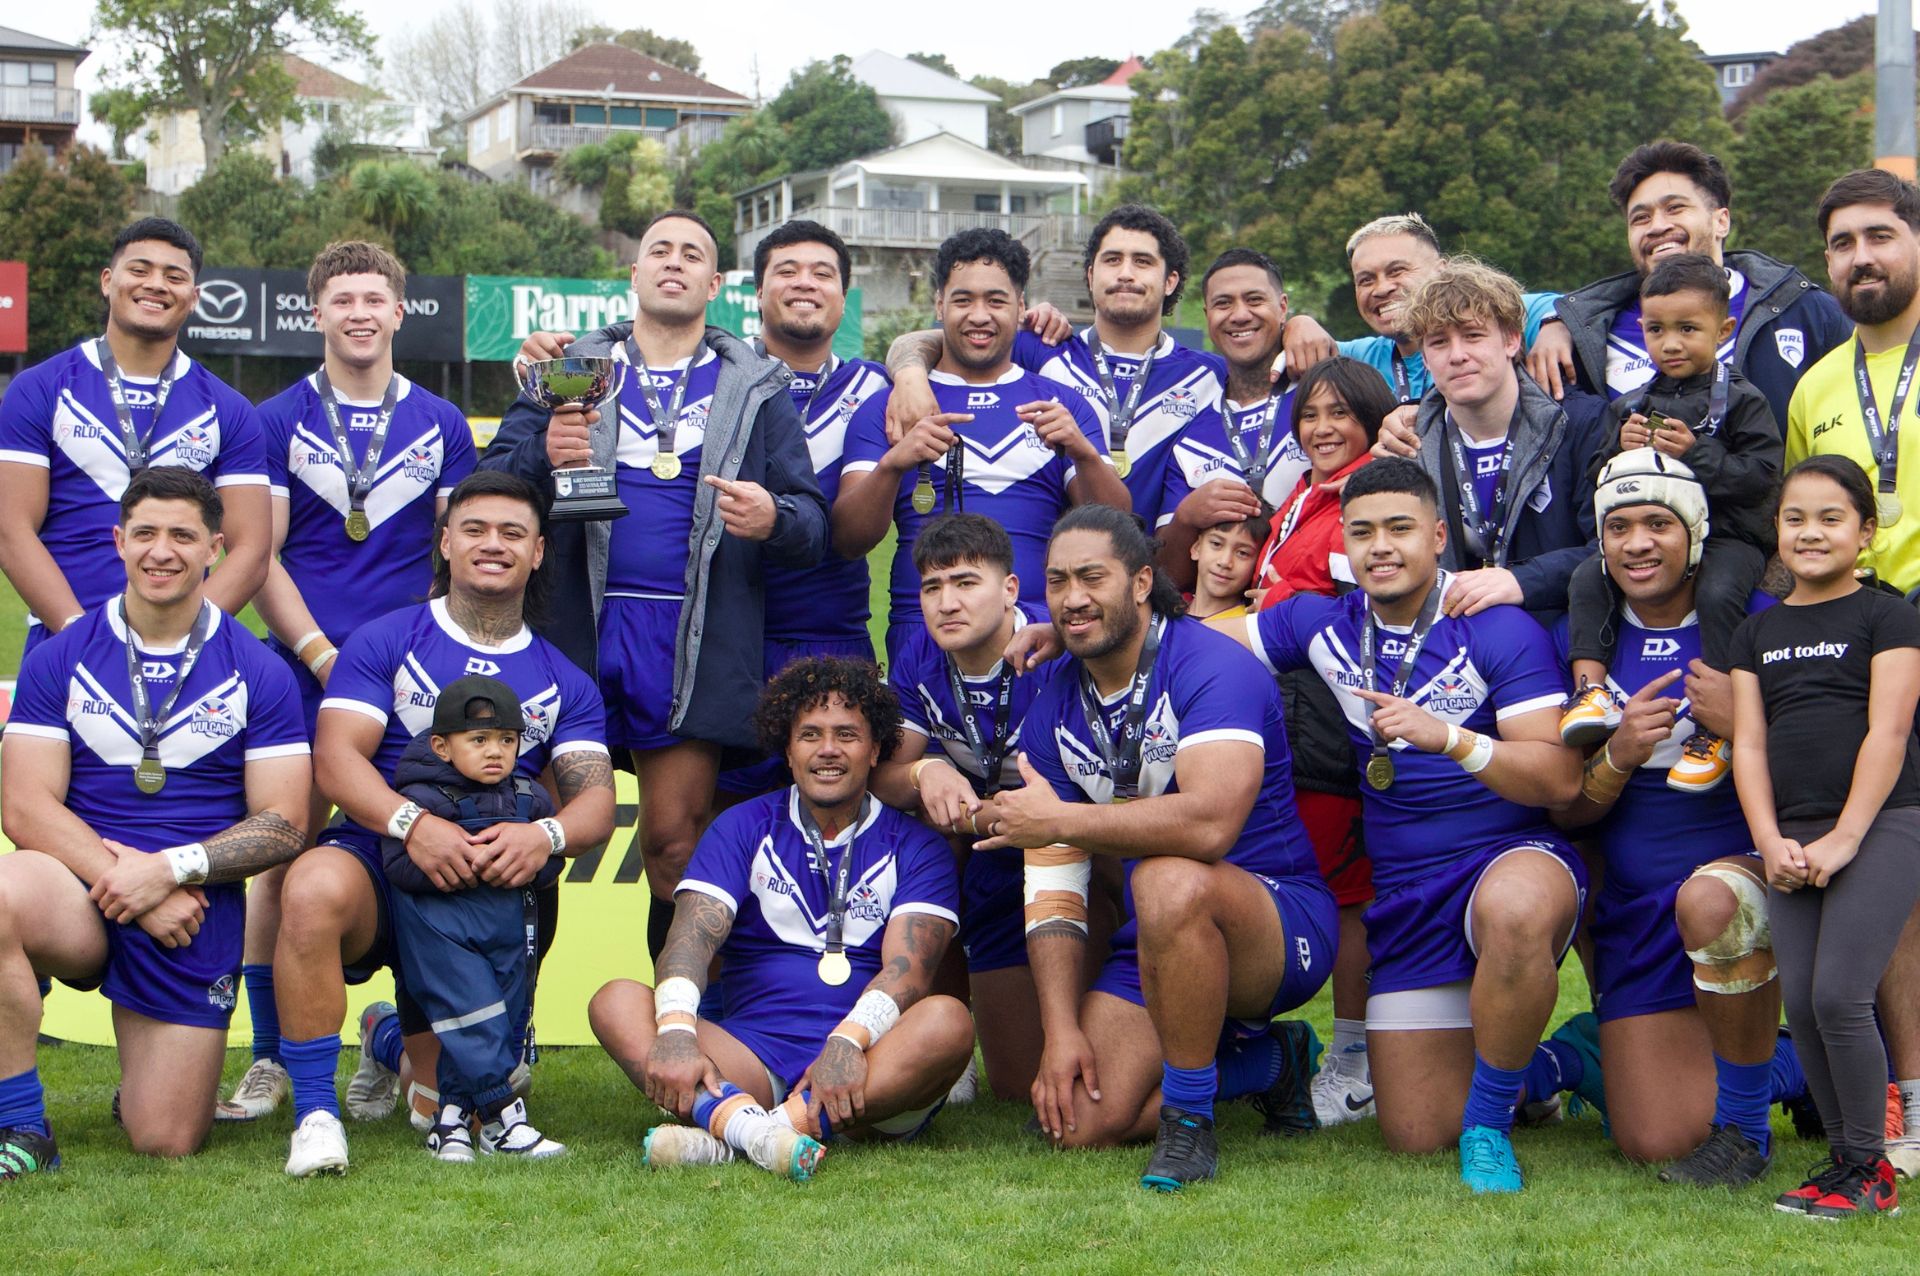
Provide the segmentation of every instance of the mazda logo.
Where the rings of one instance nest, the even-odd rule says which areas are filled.
[[[245,313],[248,293],[240,283],[231,280],[213,279],[202,284],[195,312],[205,322],[219,324],[236,323]]]

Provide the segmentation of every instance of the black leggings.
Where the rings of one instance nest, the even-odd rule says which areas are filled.
[[[1769,892],[1769,921],[1787,1020],[1811,1092],[1835,1150],[1859,1158],[1883,1154],[1888,1060],[1875,1018],[1875,993],[1920,892],[1920,808],[1891,808],[1879,812],[1853,860],[1822,889],[1804,887],[1791,893]],[[1805,844],[1828,832],[1833,821],[1788,821],[1781,824],[1783,835]]]

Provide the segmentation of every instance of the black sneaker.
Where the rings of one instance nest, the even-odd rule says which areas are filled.
[[[1213,1118],[1191,1114],[1169,1105],[1160,1108],[1158,1131],[1152,1156],[1141,1180],[1143,1188],[1164,1192],[1176,1192],[1189,1183],[1213,1179],[1217,1164],[1217,1147]]]
[[[0,1182],[59,1168],[60,1159],[55,1142],[51,1137],[32,1130],[12,1128],[0,1130]]]
[[[1686,1156],[1663,1168],[1658,1175],[1661,1182],[1688,1184],[1701,1187],[1723,1186],[1730,1188],[1743,1186],[1764,1177],[1770,1166],[1770,1157],[1760,1151],[1758,1145],[1735,1126],[1715,1124],[1707,1139]]]
[[[1319,1127],[1312,1096],[1312,1083],[1323,1048],[1312,1026],[1302,1019],[1272,1022],[1268,1030],[1277,1044],[1280,1057],[1280,1069],[1273,1084],[1262,1094],[1251,1096],[1248,1101],[1264,1118],[1262,1133],[1267,1135],[1296,1136],[1312,1132]]]
[[[1853,1169],[1837,1157],[1830,1156],[1827,1160],[1816,1164],[1810,1169],[1808,1178],[1799,1186],[1776,1197],[1775,1210],[1786,1213],[1806,1214],[1813,1203],[1824,1199],[1845,1181]]]

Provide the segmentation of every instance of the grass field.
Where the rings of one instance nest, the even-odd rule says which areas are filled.
[[[941,1114],[923,1141],[909,1148],[833,1148],[815,1182],[791,1186],[746,1164],[657,1174],[639,1164],[640,1136],[661,1117],[598,1049],[548,1049],[538,1065],[532,1109],[539,1124],[572,1149],[560,1162],[443,1166],[431,1161],[402,1117],[351,1129],[353,1171],[343,1180],[290,1181],[281,1172],[292,1122],[285,1110],[253,1126],[219,1126],[201,1155],[171,1164],[132,1156],[108,1111],[119,1068],[106,1048],[62,1044],[42,1049],[39,1063],[66,1166],[59,1173],[0,1187],[7,1270],[23,1272],[802,1272],[1310,1272],[1629,1272],[1908,1271],[1917,1249],[1908,1224],[1898,1219],[1830,1229],[1773,1213],[1769,1202],[1825,1150],[1796,1140],[1778,1118],[1776,1169],[1764,1187],[1734,1195],[1668,1188],[1615,1154],[1593,1113],[1517,1136],[1530,1187],[1521,1197],[1473,1199],[1458,1184],[1455,1156],[1390,1157],[1370,1121],[1290,1142],[1259,1137],[1257,1116],[1240,1106],[1221,1109],[1222,1178],[1171,1198],[1138,1189],[1145,1149],[1056,1154],[1022,1131],[1028,1108],[986,1100]],[[18,600],[0,583],[0,671],[16,667],[21,615]],[[1566,964],[1557,1022],[1589,1004],[1576,962]],[[1330,1037],[1331,1003],[1325,992],[1304,1013]],[[225,1085],[232,1086],[249,1060],[230,1052]],[[884,572],[876,572],[876,616],[884,617]],[[358,1059],[346,1051],[341,1085]]]

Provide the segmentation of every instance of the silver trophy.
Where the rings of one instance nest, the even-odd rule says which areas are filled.
[[[559,358],[515,364],[515,372],[525,398],[551,412],[572,406],[589,411],[608,398],[614,383],[614,360],[604,356],[568,356]],[[552,471],[555,497],[549,517],[553,522],[604,521],[622,518],[630,512],[618,496],[615,469],[587,462]]]

